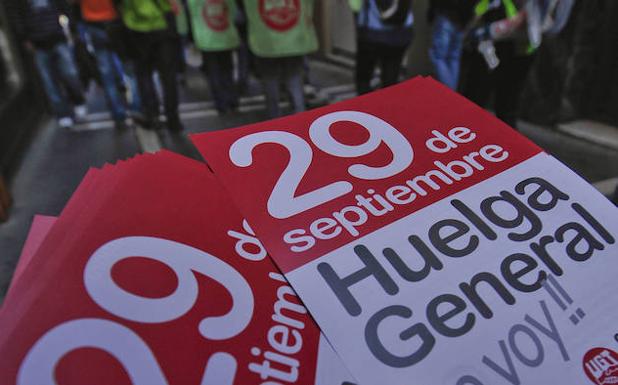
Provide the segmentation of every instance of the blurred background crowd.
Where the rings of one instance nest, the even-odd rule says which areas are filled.
[[[521,112],[528,118],[554,122],[592,114],[608,121],[617,121],[615,105],[618,94],[616,52],[618,6],[615,1],[534,0],[113,0],[4,0],[8,23],[22,49],[30,54],[50,108],[61,127],[71,127],[88,113],[86,100],[91,81],[102,91],[116,127],[122,129],[135,124],[147,129],[165,128],[178,132],[184,128],[178,112],[179,88],[187,83],[187,68],[199,68],[207,80],[210,94],[219,114],[230,114],[238,110],[240,96],[246,92],[251,78],[258,79],[263,93],[268,117],[281,116],[280,97],[289,99],[292,113],[306,109],[307,85],[312,85],[309,58],[316,54],[353,60],[355,92],[360,95],[375,88],[391,85],[408,76],[427,73],[480,105],[490,108],[502,120],[515,128]]]

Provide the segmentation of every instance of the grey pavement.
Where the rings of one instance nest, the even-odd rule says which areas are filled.
[[[140,152],[154,152],[162,147],[198,159],[202,159],[188,139],[188,134],[234,127],[262,120],[266,118],[263,101],[257,82],[253,81],[247,94],[243,97],[238,114],[218,116],[209,98],[205,83],[199,74],[193,74],[182,92],[181,117],[185,125],[185,131],[181,134],[173,134],[167,131],[148,131],[138,128],[121,131],[114,130],[99,92],[91,89],[94,96],[90,103],[91,113],[86,121],[71,130],[61,130],[50,120],[43,122],[26,152],[10,186],[14,201],[9,220],[0,225],[0,302],[3,297],[9,283],[33,216],[37,214],[58,215],[89,167],[97,167],[130,157]],[[618,141],[618,129],[611,127],[601,127],[595,122],[578,122],[577,128],[547,127],[521,122],[520,129],[522,133],[577,172],[586,180],[608,191],[616,185],[612,179],[618,177]],[[319,61],[311,61],[311,81],[316,88],[309,87],[306,91],[311,94],[307,101],[310,107],[338,101],[354,96],[351,69]],[[583,130],[588,130],[586,138],[576,134]]]

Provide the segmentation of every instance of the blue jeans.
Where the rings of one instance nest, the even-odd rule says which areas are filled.
[[[48,49],[37,48],[35,51],[35,62],[41,77],[41,81],[54,113],[58,117],[70,117],[73,113],[72,109],[74,105],[79,105],[85,102],[83,91],[82,87],[80,83],[77,69],[71,48],[65,43],[59,43]]]
[[[446,17],[442,15],[437,15],[434,22],[433,30],[432,43],[429,54],[438,80],[452,89],[456,89],[459,78],[460,64],[463,36],[463,31],[458,28],[455,24]]]
[[[119,62],[116,54],[110,48],[110,43],[107,32],[103,26],[89,24],[85,24],[85,28],[96,54],[97,66],[101,76],[101,80],[108,106],[114,120],[119,121],[123,120],[127,117],[125,99],[121,94],[118,87],[120,82],[124,81],[123,74],[130,80],[128,86],[131,92],[131,106],[133,110],[139,110],[139,97],[137,93],[137,85],[134,77],[124,71],[122,67],[118,67]]]

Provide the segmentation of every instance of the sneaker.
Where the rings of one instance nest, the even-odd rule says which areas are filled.
[[[70,117],[63,117],[58,119],[58,125],[62,128],[69,128],[73,126],[74,124],[74,120]]]
[[[87,108],[85,104],[83,104],[81,105],[75,106],[74,111],[75,117],[78,119],[84,119],[88,113]]]

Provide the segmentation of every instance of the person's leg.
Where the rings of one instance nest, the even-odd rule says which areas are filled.
[[[465,69],[464,78],[460,79],[460,92],[468,99],[482,107],[487,107],[494,85],[494,76],[490,71],[481,54],[474,50],[467,50],[462,57],[462,65],[465,60]]]
[[[406,52],[407,46],[384,46],[379,48],[379,52],[381,73],[381,87],[387,87],[396,84],[399,80],[400,71],[404,53]]]
[[[451,55],[450,51],[451,47],[451,42],[454,26],[448,18],[442,15],[437,15],[434,21],[431,46],[429,51],[429,55],[432,62],[437,80],[438,80],[450,88],[455,89],[457,83],[453,76],[451,62],[450,64]]]
[[[227,108],[222,81],[222,71],[224,71],[218,58],[219,52],[202,52],[202,55],[205,73],[209,86],[212,97],[214,101],[216,110],[221,114],[227,112]]]
[[[279,117],[281,113],[279,106],[280,93],[279,84],[281,59],[264,58],[256,56],[255,59],[257,69],[262,82],[265,95],[268,117],[273,118]]]
[[[84,92],[81,85],[77,68],[71,48],[65,43],[55,44],[53,50],[54,58],[57,65],[57,71],[74,106],[79,106],[84,104],[85,102]]]
[[[134,53],[135,72],[141,103],[142,111],[144,115],[146,128],[150,128],[156,125],[159,117],[159,103],[153,79],[154,67],[151,52],[154,46],[152,37],[147,33],[135,32],[131,32],[131,43]]]
[[[168,129],[175,131],[183,129],[179,118],[178,111],[179,100],[178,97],[178,87],[176,77],[178,60],[177,53],[177,49],[175,45],[175,39],[171,38],[166,35],[158,37],[155,51],[157,68],[161,81],[163,91],[164,107]]]
[[[35,57],[35,62],[40,75],[42,84],[53,112],[57,118],[71,117],[72,113],[69,106],[63,96],[53,69],[53,62],[50,50],[40,49],[36,49],[34,57]]]
[[[452,32],[451,35],[447,61],[451,76],[451,82],[448,86],[452,88],[450,89],[456,90],[459,82],[459,78],[461,63],[462,48],[463,44],[464,32],[460,30],[455,27]]]
[[[359,39],[357,42],[355,79],[357,95],[361,95],[370,92],[371,88],[370,84],[377,61],[377,53],[374,44]]]
[[[507,45],[502,45],[499,52],[501,60],[500,66],[496,70],[496,78],[495,101],[494,105],[496,116],[512,127],[516,129],[519,115],[519,109],[521,96],[528,73],[534,57],[530,55],[520,55],[516,53],[514,43]]]
[[[86,29],[91,38],[96,54],[97,65],[101,76],[102,84],[109,108],[113,118],[117,122],[123,122],[126,118],[126,111],[123,97],[119,91],[117,84],[117,72],[115,68],[115,60],[113,52],[109,48],[109,42],[105,29],[95,26],[87,25]]]
[[[238,77],[237,81],[238,87],[241,92],[245,91],[248,85],[249,79],[249,61],[250,63],[248,47],[243,42],[237,50],[238,66]]]
[[[218,60],[220,68],[222,93],[225,101],[226,109],[233,110],[238,107],[238,94],[234,82],[233,52],[229,50],[227,51],[223,51],[218,54]]]
[[[250,58],[250,54],[248,46],[246,28],[246,24],[242,26],[237,23],[237,28],[239,32],[240,38],[240,44],[237,50],[238,66],[238,88],[241,93],[245,90],[248,84],[249,76]]]
[[[295,57],[290,57],[283,59],[285,60],[282,64],[284,72],[284,81],[287,92],[290,96],[294,113],[305,111],[305,104],[303,88],[303,56],[299,56]]]
[[[115,54],[116,69],[121,75],[125,84],[128,89],[128,93],[125,95],[128,103],[129,109],[132,113],[138,113],[142,111],[142,106],[136,74],[134,61],[128,59],[122,60]]]

